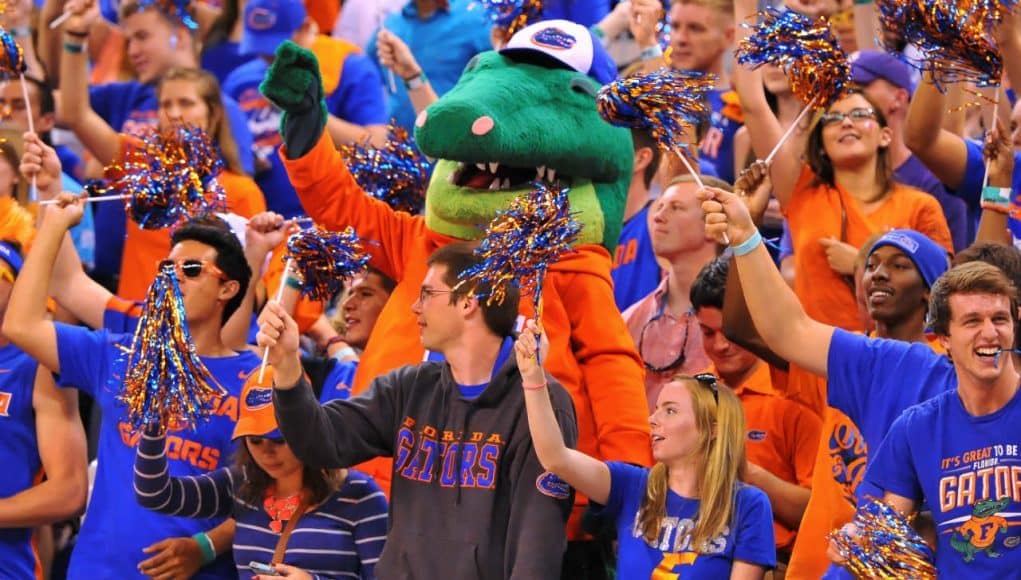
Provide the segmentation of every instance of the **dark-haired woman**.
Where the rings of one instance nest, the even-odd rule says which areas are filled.
[[[233,465],[200,476],[170,477],[166,467],[166,436],[146,433],[140,438],[135,467],[135,496],[142,506],[165,514],[196,518],[232,515],[238,523],[232,551],[240,579],[261,578],[249,565],[253,562],[273,567],[280,576],[299,579],[352,578],[371,579],[387,533],[387,505],[383,493],[371,478],[354,470],[318,470],[300,463],[283,440],[274,417],[271,387],[251,383],[240,398],[240,417],[234,432],[235,439],[241,439]]]

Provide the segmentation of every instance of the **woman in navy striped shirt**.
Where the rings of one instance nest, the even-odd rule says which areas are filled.
[[[137,450],[134,482],[136,498],[142,506],[165,514],[196,518],[232,515],[238,522],[233,544],[234,559],[241,579],[258,578],[249,563],[273,564],[280,576],[300,579],[351,578],[372,579],[387,531],[387,506],[384,494],[369,476],[353,470],[324,471],[310,468],[298,461],[282,438],[275,422],[271,387],[252,384],[244,392],[234,438],[243,438],[233,465],[200,476],[172,477],[167,470],[165,434],[143,433]],[[208,537],[196,538],[206,554],[214,552]],[[267,368],[265,384],[271,384],[272,368]]]

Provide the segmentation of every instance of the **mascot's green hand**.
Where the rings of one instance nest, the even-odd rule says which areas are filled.
[[[283,111],[280,129],[286,148],[287,157],[293,159],[299,158],[308,153],[320,138],[325,127],[328,116],[318,61],[313,53],[290,41],[286,41],[277,48],[274,61],[258,89],[266,98]]]

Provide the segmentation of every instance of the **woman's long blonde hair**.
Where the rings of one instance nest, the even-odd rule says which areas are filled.
[[[172,68],[161,78],[157,87],[158,96],[164,82],[181,80],[194,83],[200,97],[206,104],[210,116],[208,132],[219,148],[226,169],[238,174],[245,174],[241,163],[238,146],[233,136],[232,129],[228,115],[223,103],[221,90],[217,78],[204,70],[189,68]]]
[[[698,450],[694,452],[700,457],[699,507],[691,537],[691,550],[702,552],[708,541],[722,534],[730,524],[734,513],[735,485],[744,476],[745,452],[745,419],[740,402],[731,390],[721,384],[717,385],[718,403],[714,400],[713,391],[690,375],[677,375],[672,380],[685,384],[692,396],[693,410],[699,435]],[[666,515],[666,503],[668,488],[668,467],[658,462],[649,473],[645,497],[639,510],[639,525],[644,539],[651,544],[658,543],[663,519]]]

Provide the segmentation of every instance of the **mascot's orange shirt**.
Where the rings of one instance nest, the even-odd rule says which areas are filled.
[[[576,408],[579,450],[598,459],[621,461],[642,465],[652,464],[647,407],[644,393],[642,364],[613,299],[610,255],[602,246],[584,245],[549,268],[543,290],[543,324],[551,344],[545,367],[571,394]],[[427,269],[426,260],[435,249],[458,240],[429,231],[423,217],[392,210],[388,205],[365,194],[356,183],[326,132],[306,156],[291,161],[281,152],[289,177],[310,216],[326,228],[338,230],[351,225],[360,237],[378,244],[368,244],[373,266],[398,282],[375,326],[359,364],[352,391],[355,396],[366,389],[373,378],[405,365],[421,363],[425,355],[411,306],[417,300]],[[391,461],[374,461],[362,466],[388,493],[391,476]],[[588,500],[578,494],[568,533],[571,539],[581,538],[580,515]],[[520,312],[524,317],[533,317],[531,301],[522,300]]]

